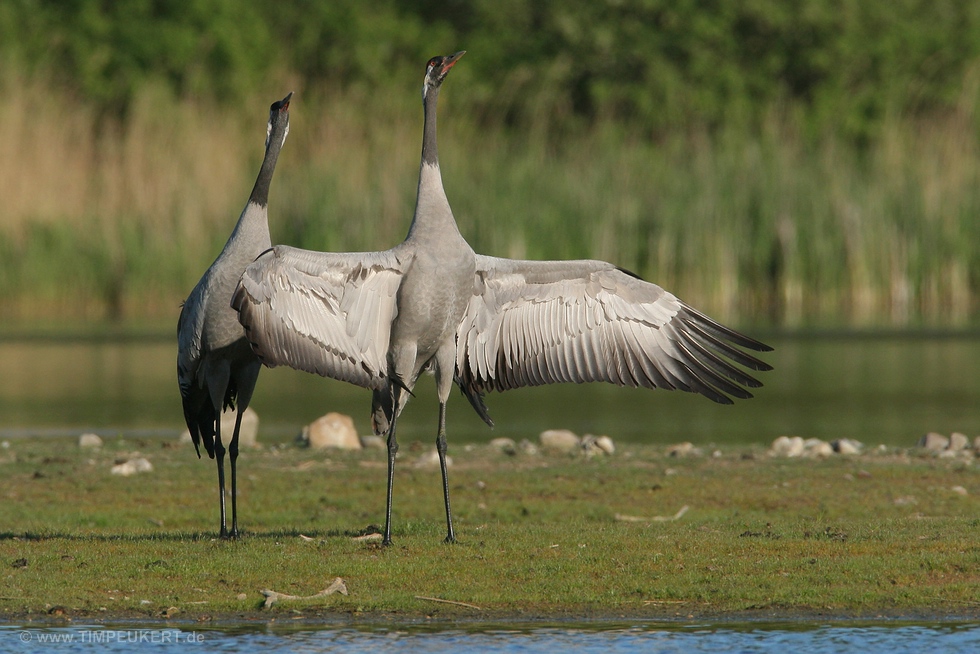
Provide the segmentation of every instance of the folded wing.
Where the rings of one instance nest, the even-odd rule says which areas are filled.
[[[260,361],[270,367],[282,365],[374,389],[383,388],[387,375],[387,354],[391,324],[397,314],[396,294],[410,261],[401,259],[395,250],[365,253],[327,253],[277,246],[265,252],[246,268],[231,302]]]
[[[721,325],[692,308],[655,284],[648,283],[602,261],[521,261],[477,255],[476,287],[458,331],[457,380],[467,395],[552,383],[604,381],[623,386],[676,389],[699,393],[719,403],[732,403],[731,397],[751,398],[748,389],[762,385],[739,366],[763,372],[772,367],[741,350],[767,351],[772,348]]]
[[[178,383],[182,397],[187,399],[196,383],[196,376],[201,357],[205,315],[203,303],[195,299],[195,294],[198,294],[198,288],[195,288],[189,300],[182,305],[177,327],[178,347],[177,363]]]

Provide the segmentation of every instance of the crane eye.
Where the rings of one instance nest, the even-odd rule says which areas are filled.
[[[432,57],[434,58],[430,59],[427,65],[428,69],[438,65],[440,63],[441,63],[442,58],[440,57]]]

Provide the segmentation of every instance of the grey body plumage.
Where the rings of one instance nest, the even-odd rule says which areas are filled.
[[[244,270],[260,254],[271,246],[268,222],[268,195],[279,153],[288,133],[290,95],[271,105],[266,140],[265,156],[248,201],[232,233],[221,252],[199,281],[182,306],[177,329],[178,342],[177,373],[185,419],[198,455],[202,444],[210,457],[216,459],[218,468],[221,537],[237,537],[237,469],[238,443],[242,414],[249,404],[261,366],[245,337],[245,332],[229,302]],[[226,407],[237,407],[235,428],[227,448],[231,466],[232,526],[228,531],[226,519],[224,468],[225,445],[222,440],[220,426],[221,411]]]

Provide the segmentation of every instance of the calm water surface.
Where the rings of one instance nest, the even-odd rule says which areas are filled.
[[[593,652],[600,654],[615,652],[803,652],[814,653],[861,652],[918,653],[926,651],[959,652],[980,652],[980,623],[947,625],[915,624],[814,625],[796,628],[785,625],[758,625],[620,626],[605,628],[548,627],[421,630],[417,628],[396,629],[313,628],[291,629],[278,626],[199,630],[131,626],[73,626],[64,628],[0,627],[0,651],[131,651],[138,646],[140,650],[162,652],[213,651],[356,652],[535,652]]]
[[[975,409],[980,391],[980,334],[927,336],[880,335],[765,337],[777,349],[765,357],[776,369],[758,376],[765,384],[751,400],[724,407],[688,393],[623,389],[604,384],[564,385],[489,394],[487,401],[497,425],[491,432],[456,391],[451,398],[448,429],[451,443],[481,442],[496,436],[534,439],[542,429],[562,427],[581,433],[605,433],[620,441],[670,443],[687,440],[702,445],[761,444],[783,434],[832,439],[849,436],[870,445],[911,446],[925,431],[980,433],[980,413]],[[176,342],[171,338],[62,340],[53,338],[0,340],[0,438],[93,431],[102,435],[175,436],[183,427],[175,374]],[[263,370],[252,405],[261,417],[260,438],[267,441],[292,439],[303,425],[331,410],[352,415],[360,433],[369,433],[369,391],[287,369]],[[423,378],[400,423],[402,440],[430,440],[434,435],[437,411],[432,380]]]

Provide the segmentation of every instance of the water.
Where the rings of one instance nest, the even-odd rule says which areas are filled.
[[[549,653],[557,651],[608,654],[619,652],[774,652],[887,652],[895,654],[929,651],[956,652],[980,652],[980,623],[940,624],[866,624],[819,624],[796,627],[783,624],[689,625],[612,625],[605,627],[556,626],[452,628],[385,627],[381,628],[291,627],[274,624],[207,629],[129,625],[104,626],[100,625],[45,628],[16,626],[0,627],[0,652],[52,651],[132,651],[137,645],[143,650],[165,653],[195,651],[377,652],[496,652]]]
[[[564,385],[489,394],[487,400],[497,427],[489,431],[456,391],[451,398],[448,429],[451,443],[483,442],[495,436],[533,439],[544,429],[562,427],[581,433],[608,434],[618,441],[664,443],[690,441],[700,445],[767,444],[780,434],[829,439],[849,437],[869,445],[912,446],[925,431],[980,433],[980,412],[974,411],[980,383],[974,367],[980,359],[980,339],[975,335],[878,335],[772,336],[765,338],[777,349],[764,357],[776,370],[758,375],[765,384],[751,400],[724,407],[687,393],[623,389],[604,384]],[[0,340],[0,438],[92,431],[104,436],[175,436],[184,428],[175,376],[176,341],[170,337],[130,339],[96,338],[68,340],[43,338]],[[252,405],[262,418],[260,437],[263,441],[290,440],[304,425],[330,410],[351,414],[360,433],[369,433],[369,391],[287,369],[263,370]],[[433,382],[423,378],[400,424],[402,441],[429,440],[435,435],[436,411]]]

